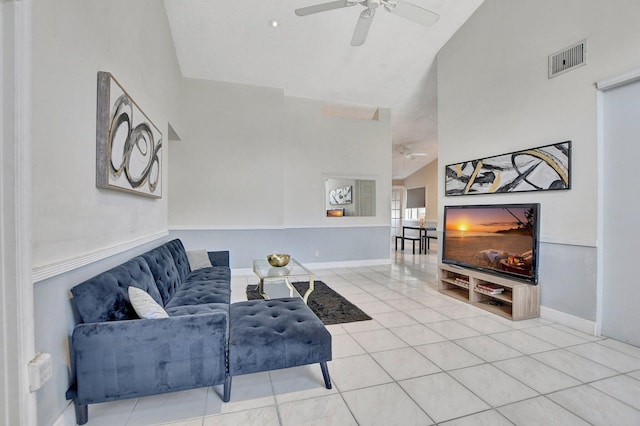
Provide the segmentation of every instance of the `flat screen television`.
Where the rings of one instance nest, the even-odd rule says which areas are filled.
[[[530,204],[471,205],[457,206],[444,206],[444,226],[442,256],[442,263],[456,265],[498,275],[502,275],[537,285],[539,220],[539,204]]]

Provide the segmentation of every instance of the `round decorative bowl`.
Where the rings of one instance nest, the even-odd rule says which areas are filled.
[[[290,259],[290,255],[286,254],[278,254],[274,253],[267,256],[267,259],[270,265],[274,267],[283,267],[287,265],[289,263]]]

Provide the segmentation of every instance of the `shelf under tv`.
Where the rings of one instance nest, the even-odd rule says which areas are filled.
[[[538,285],[534,285],[461,267],[444,264],[439,264],[439,273],[438,288],[441,293],[469,303],[479,308],[512,320],[520,320],[539,317],[540,307],[540,290]],[[478,285],[483,284],[498,286],[504,290],[500,293],[490,295],[487,290],[478,289]]]

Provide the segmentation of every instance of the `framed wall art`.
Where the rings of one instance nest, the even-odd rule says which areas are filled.
[[[109,72],[98,72],[97,104],[96,187],[124,191],[148,197],[162,198],[162,134],[114,77]]]
[[[564,190],[571,189],[571,140],[559,143],[543,146],[496,156],[448,165],[445,169],[445,196],[488,194],[535,191]]]
[[[347,186],[345,187],[331,190],[329,195],[330,199],[330,204],[333,205],[352,204],[352,186]]]

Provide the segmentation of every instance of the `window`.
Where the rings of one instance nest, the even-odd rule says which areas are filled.
[[[407,201],[406,205],[407,209],[412,208],[424,208],[426,205],[426,189],[424,186],[419,188],[407,189]]]
[[[418,220],[426,215],[426,187],[407,189],[407,200],[405,212],[405,220]]]
[[[421,207],[419,208],[409,208],[405,209],[405,219],[408,220],[418,220],[422,217],[425,217],[426,213],[426,209],[425,207]]]

